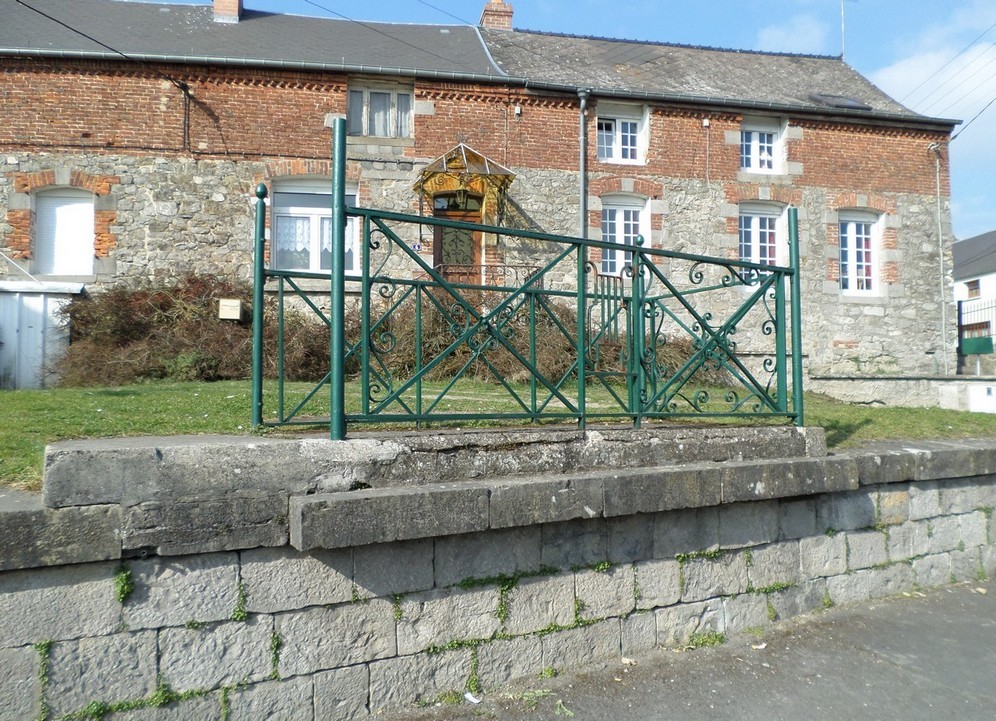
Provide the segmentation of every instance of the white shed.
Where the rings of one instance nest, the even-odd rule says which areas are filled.
[[[15,281],[0,281],[0,389],[24,389],[45,387],[52,378],[51,368],[68,346],[68,333],[58,314],[59,310],[75,296],[83,291],[83,283]]]

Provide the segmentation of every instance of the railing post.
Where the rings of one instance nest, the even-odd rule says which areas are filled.
[[[957,356],[960,358],[963,354],[963,346],[962,342],[963,336],[964,314],[963,306],[964,302],[963,300],[957,300]]]
[[[774,288],[775,298],[775,319],[776,399],[779,412],[788,412],[788,400],[787,339],[788,335],[786,309],[786,278],[782,275],[778,275]]]
[[[361,319],[359,348],[360,352],[360,394],[361,414],[370,415],[370,365],[371,357],[370,324],[371,305],[370,264],[370,239],[371,225],[369,217],[363,216],[361,225],[360,244],[361,293],[360,302]],[[416,336],[420,340],[421,334]]]
[[[587,241],[582,237],[578,243],[577,260],[577,318],[576,322],[578,378],[577,395],[579,415],[578,424],[580,430],[584,430],[586,426],[586,352],[587,348],[586,327],[586,285]]]
[[[803,387],[801,296],[800,259],[798,224],[798,208],[790,207],[788,211],[790,266],[792,271],[791,284],[791,332],[792,356],[793,409],[796,415],[795,422],[797,426],[804,426]]]
[[[251,424],[254,429],[262,425],[263,336],[265,268],[264,263],[265,223],[267,187],[261,182],[256,188],[255,193],[257,198],[256,209],[254,246],[253,291],[253,330]]]
[[[345,205],[345,183],[346,127],[344,118],[338,118],[333,122],[332,185],[332,228],[330,270],[330,322],[331,326],[330,359],[330,435],[332,440],[343,440],[346,434],[345,413],[345,335],[344,331],[345,301],[345,232],[346,228]]]
[[[643,289],[642,246],[644,241],[642,236],[638,236],[633,249],[631,267],[632,273],[630,306],[629,336],[630,353],[628,379],[629,388],[628,396],[634,427],[639,428],[642,424],[641,396],[645,381],[642,363],[645,349],[645,327],[643,313],[644,294]]]

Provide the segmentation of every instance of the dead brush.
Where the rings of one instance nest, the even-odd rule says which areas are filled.
[[[251,326],[252,290],[248,283],[207,276],[187,276],[172,284],[114,288],[93,295],[76,298],[62,309],[62,316],[69,329],[71,344],[56,368],[62,386],[121,385],[158,379],[211,381],[248,378],[251,372],[252,332]],[[329,370],[329,330],[323,323],[296,310],[285,311],[284,328],[285,377],[291,380],[321,380]],[[277,323],[264,325],[264,375],[276,377]],[[234,297],[250,310],[242,322],[220,320],[217,316],[217,299]],[[275,317],[275,301],[267,299],[267,313]]]

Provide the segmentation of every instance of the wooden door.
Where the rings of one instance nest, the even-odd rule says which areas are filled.
[[[433,259],[434,265],[448,282],[480,284],[481,272],[481,233],[469,229],[442,227],[436,226],[434,230],[433,243]],[[461,198],[455,193],[440,194],[434,198],[434,217],[442,219],[475,223],[481,223],[481,198],[464,194]]]

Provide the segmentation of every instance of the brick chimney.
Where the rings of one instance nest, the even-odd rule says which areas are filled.
[[[486,28],[500,30],[512,30],[513,7],[501,0],[491,0],[484,7],[480,20],[479,25]]]
[[[213,0],[214,12],[214,21],[224,23],[238,23],[243,11],[243,0]]]

